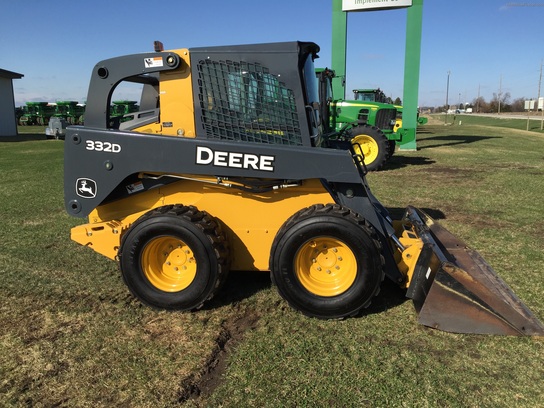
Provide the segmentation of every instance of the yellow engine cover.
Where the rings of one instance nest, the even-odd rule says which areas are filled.
[[[180,181],[101,206],[92,212],[89,217],[89,223],[72,229],[72,240],[90,247],[108,258],[115,259],[120,245],[122,236],[134,221],[147,212],[160,206],[177,204],[186,205],[193,205],[219,219],[227,234],[230,246],[231,268],[235,270],[268,270],[269,257],[272,243],[278,231],[288,218],[299,210],[314,204],[325,204],[334,202],[319,180],[304,181],[302,185],[272,191],[260,194],[245,192],[238,189],[191,180]]]

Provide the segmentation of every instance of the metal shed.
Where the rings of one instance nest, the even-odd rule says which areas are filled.
[[[2,69],[0,69],[0,137],[11,136],[17,136],[17,125],[15,107],[13,85],[13,79],[19,79],[23,77],[23,74],[18,73]]]

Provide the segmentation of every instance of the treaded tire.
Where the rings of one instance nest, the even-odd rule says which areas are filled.
[[[387,160],[388,160],[394,155],[396,147],[396,142],[393,140],[388,140],[389,148]]]
[[[384,260],[381,254],[381,246],[373,229],[367,221],[349,209],[335,204],[314,205],[298,212],[288,219],[278,232],[272,246],[270,266],[272,280],[281,296],[288,302],[290,306],[308,316],[326,319],[341,318],[358,314],[361,309],[368,307],[373,297],[379,293],[380,285],[384,278]],[[324,249],[319,247],[323,243],[333,243]]]
[[[368,171],[378,171],[384,166],[390,156],[390,148],[389,141],[382,131],[378,127],[367,125],[362,125],[354,127],[350,130],[351,138],[352,143],[353,143],[359,140],[364,153],[366,151],[364,162]],[[353,146],[356,153],[360,153],[359,145],[355,144]]]
[[[197,309],[214,296],[226,279],[228,272],[228,243],[219,223],[207,213],[193,206],[169,205],[152,210],[137,220],[123,237],[119,253],[119,263],[123,279],[132,294],[144,304],[163,309],[188,310]]]

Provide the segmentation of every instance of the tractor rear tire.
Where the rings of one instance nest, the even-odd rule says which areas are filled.
[[[204,302],[212,298],[226,279],[228,272],[228,245],[219,223],[207,213],[192,206],[171,205],[158,208],[147,213],[135,222],[122,239],[121,247],[119,251],[120,267],[124,281],[133,295],[143,303],[160,309],[181,310],[191,310],[200,308]]]
[[[275,238],[272,248],[270,261],[271,277],[281,296],[295,309],[308,316],[326,319],[342,318],[355,315],[370,304],[372,298],[378,293],[384,277],[384,262],[381,253],[381,246],[373,229],[364,219],[350,210],[339,205],[315,205],[302,210],[290,217],[281,228]]]
[[[384,166],[390,156],[390,148],[389,141],[380,129],[374,126],[366,125],[362,125],[352,128],[350,131],[352,137],[351,142],[356,153],[364,156],[364,162],[368,171],[378,171]]]

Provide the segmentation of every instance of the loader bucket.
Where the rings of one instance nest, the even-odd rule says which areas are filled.
[[[414,304],[419,313],[418,323],[447,332],[508,335],[544,335],[544,326],[523,303],[477,252],[469,248],[460,240],[422,211],[413,207],[407,207],[403,221],[412,226],[418,236],[423,242],[423,247],[419,257],[406,295],[413,300]]]

